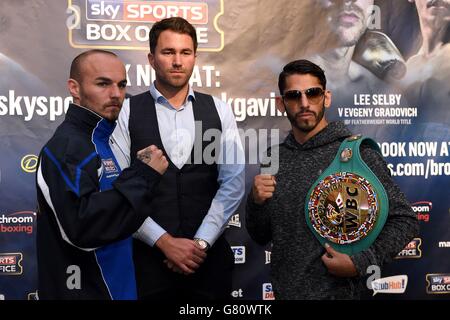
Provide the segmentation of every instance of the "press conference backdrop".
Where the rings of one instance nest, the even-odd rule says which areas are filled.
[[[369,8],[371,1],[348,1],[345,10],[355,13],[342,17],[342,1],[246,0],[141,1],[111,0],[17,0],[0,1],[0,299],[35,299],[37,289],[35,172],[38,152],[63,119],[70,99],[66,87],[70,62],[79,53],[90,48],[101,48],[114,51],[126,63],[130,95],[147,90],[155,75],[147,63],[148,31],[156,20],[175,15],[184,17],[196,26],[199,39],[199,52],[191,83],[197,90],[212,94],[226,101],[233,110],[241,132],[247,155],[246,176],[246,194],[250,189],[253,178],[259,171],[258,161],[268,145],[282,141],[291,126],[285,116],[276,110],[277,78],[282,66],[295,59],[308,58],[323,64],[333,95],[333,104],[327,115],[330,119],[343,121],[354,131],[377,139],[394,178],[409,199],[420,222],[420,235],[409,244],[390,265],[381,269],[381,277],[408,275],[408,282],[403,294],[378,294],[385,299],[450,299],[450,130],[450,74],[448,30],[443,45],[424,58],[419,51],[423,42],[415,3],[405,1],[379,1]],[[242,203],[225,232],[235,254],[235,266],[232,299],[274,299],[269,276],[271,246],[259,246],[249,238],[245,228],[245,211]],[[416,1],[432,13],[431,17],[445,26],[448,22],[448,7],[432,7],[431,1]],[[352,55],[352,61],[327,64],[333,56],[345,53]],[[257,143],[251,138],[252,134],[258,138]]]

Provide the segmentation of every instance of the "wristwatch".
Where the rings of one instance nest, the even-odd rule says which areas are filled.
[[[204,251],[207,251],[209,248],[210,247],[207,241],[199,238],[194,238],[195,243]]]

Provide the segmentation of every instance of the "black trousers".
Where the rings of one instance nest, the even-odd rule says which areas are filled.
[[[134,240],[134,257],[138,295],[139,300],[182,301],[218,301],[229,300],[232,289],[232,273],[234,265],[234,255],[228,243],[222,235],[207,252],[207,257],[194,274],[188,275],[184,275],[176,273],[167,268],[163,261],[166,257],[156,248],[152,248],[138,240]]]

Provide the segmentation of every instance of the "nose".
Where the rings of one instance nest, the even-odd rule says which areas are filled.
[[[177,54],[174,54],[173,57],[172,65],[175,67],[180,67],[182,64],[181,60],[181,56],[178,52]]]
[[[309,103],[308,98],[307,98],[305,93],[303,91],[300,99],[300,106],[303,108],[309,107]]]
[[[110,94],[111,98],[119,98],[121,96],[122,92],[123,89],[121,88],[117,85],[112,85],[114,86],[111,86]]]

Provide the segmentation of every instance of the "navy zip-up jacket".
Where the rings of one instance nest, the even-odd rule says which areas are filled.
[[[71,104],[64,120],[40,153],[37,175],[38,216],[37,225],[37,244],[39,285],[38,294],[40,299],[136,299],[136,285],[132,255],[131,236],[141,225],[148,215],[148,211],[139,209],[150,200],[153,188],[159,182],[161,175],[141,161],[135,161],[132,166],[122,172],[109,145],[110,136],[114,129],[115,123],[102,118],[90,110]]]

